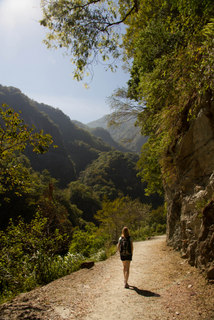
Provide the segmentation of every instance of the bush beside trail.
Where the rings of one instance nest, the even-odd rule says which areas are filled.
[[[0,303],[22,292],[26,292],[38,286],[43,285],[73,272],[79,269],[82,262],[90,260],[93,261],[99,261],[104,260],[116,252],[115,237],[115,232],[108,233],[109,224],[103,223],[98,227],[91,223],[86,223],[82,230],[78,227],[73,229],[72,239],[65,233],[63,233],[57,229],[50,231],[48,218],[43,217],[38,213],[28,224],[21,217],[16,224],[11,220],[8,228],[4,231],[0,231],[0,286],[1,298]],[[153,223],[153,217],[156,216],[158,211],[161,216],[163,210],[160,209],[149,212],[146,219],[135,229],[131,230],[133,240],[144,240],[149,237],[156,234],[158,227],[163,234],[165,230],[165,220],[161,225]],[[111,230],[118,229],[118,225],[114,225]],[[125,222],[120,218],[120,224]],[[122,201],[122,207],[125,205]],[[118,212],[120,212],[119,208],[117,207]]]

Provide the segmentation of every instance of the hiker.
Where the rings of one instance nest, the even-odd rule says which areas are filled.
[[[132,242],[130,237],[129,230],[126,226],[122,229],[122,233],[117,245],[118,250],[120,253],[120,258],[123,264],[124,282],[124,286],[125,288],[129,288],[128,281],[129,276],[130,262],[132,261],[133,247],[133,242]]]

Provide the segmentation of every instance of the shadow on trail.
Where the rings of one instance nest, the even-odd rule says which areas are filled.
[[[156,293],[146,290],[143,290],[138,288],[134,286],[129,286],[129,289],[132,290],[133,290],[138,294],[145,297],[160,297],[160,295]]]

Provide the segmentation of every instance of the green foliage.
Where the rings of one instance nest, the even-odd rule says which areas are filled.
[[[114,245],[108,245],[110,246],[106,246],[105,253],[105,257],[108,258],[115,254],[117,251],[117,247]]]
[[[141,135],[139,127],[135,126],[136,120],[136,116],[130,117],[128,119],[125,117],[119,118],[119,123],[115,121],[111,121],[111,117],[109,120],[109,116],[105,116],[95,121],[91,122],[87,125],[91,128],[92,133],[97,136],[101,137],[101,139],[105,141],[117,150],[125,152],[129,151],[130,152],[140,153],[141,148],[143,144],[147,141],[147,137]],[[103,128],[104,132],[100,131],[100,128]],[[115,116],[115,112],[113,112],[112,116]],[[106,131],[108,134],[106,137]],[[110,124],[109,122],[110,119]],[[113,142],[112,140],[113,137]],[[116,145],[115,143],[116,140]]]
[[[66,193],[57,188],[55,180],[50,177],[49,173],[45,171],[41,174],[33,171],[31,167],[24,167],[29,164],[28,161],[24,161],[23,164],[24,172],[25,186],[29,181],[29,189],[23,191],[21,195],[14,192],[14,190],[9,189],[0,195],[0,221],[1,229],[5,229],[11,217],[15,222],[19,216],[22,216],[25,221],[30,221],[38,210],[38,207],[42,215],[48,218],[48,222],[50,230],[57,228],[62,232],[66,232],[71,235],[73,226],[78,225],[82,213],[73,205],[70,202],[66,197]],[[20,156],[25,160],[27,159],[23,156]]]
[[[144,144],[142,148],[141,155],[141,156],[137,164],[139,171],[138,176],[142,178],[142,180],[147,182],[147,184],[145,190],[145,194],[148,196],[154,193],[159,193],[157,194],[162,195],[163,193],[162,181],[161,176],[161,170],[158,157],[160,154],[158,151],[158,144],[159,140],[152,141],[152,138],[149,138],[147,143]]]
[[[110,235],[103,232],[102,226],[98,228],[94,224],[90,222],[85,225],[84,229],[76,228],[74,231],[72,240],[69,249],[69,254],[76,256],[77,255],[81,255],[81,261],[87,260],[89,259],[95,261],[101,261],[106,259],[112,255],[116,253],[116,246],[112,244],[113,240]]]
[[[165,234],[166,232],[166,213],[164,207],[161,206],[156,209],[149,211],[148,213],[143,220],[141,220],[137,228],[133,229],[132,227],[131,231],[133,239],[138,240],[145,240],[150,237],[156,235]]]
[[[11,220],[9,225],[5,231],[0,231],[0,284],[1,302],[21,292],[30,290],[39,285],[46,284],[60,277],[62,277],[74,271],[78,270],[81,264],[86,258],[90,258],[96,261],[102,260],[114,252],[106,246],[105,237],[93,223],[86,224],[84,231],[77,227],[73,234],[73,238],[70,244],[70,248],[68,253],[68,244],[69,236],[61,231],[57,229],[51,231],[50,224],[50,220],[46,217],[42,217],[39,213],[28,223],[24,222],[21,217],[16,224]]]
[[[0,109],[0,173],[0,194],[7,193],[7,198],[10,202],[8,191],[12,191],[15,195],[20,196],[24,193],[29,191],[31,187],[31,181],[29,171],[23,164],[23,159],[18,156],[26,149],[27,145],[31,145],[34,152],[39,153],[47,152],[49,145],[53,142],[51,136],[47,134],[44,135],[43,131],[38,132],[34,132],[34,130],[27,127],[17,112],[16,114],[13,109],[9,108],[7,105],[3,105]]]
[[[40,254],[36,257],[37,261],[36,260],[37,264],[35,268],[36,273],[37,277],[37,281],[34,285],[42,284],[46,284],[59,278],[67,275],[74,271],[78,270],[84,258],[81,254],[78,253],[74,255],[74,254],[67,253],[67,254],[63,256],[59,255],[50,256],[46,254]]]
[[[11,295],[31,289],[37,285],[46,283],[56,278],[63,273],[65,273],[66,268],[72,268],[67,265],[61,266],[61,270],[56,268],[56,263],[59,259],[57,254],[65,244],[67,241],[67,235],[60,234],[57,229],[51,234],[48,227],[48,219],[44,218],[37,214],[35,218],[29,223],[24,223],[23,219],[20,218],[17,224],[14,224],[12,219],[6,231],[0,231],[0,291],[2,297]]]
[[[130,227],[130,229],[134,230],[138,228],[142,220],[144,220],[151,208],[148,204],[143,204],[138,200],[132,200],[128,197],[121,197],[123,198],[118,198],[113,201],[104,201],[103,203],[102,210],[98,211],[95,217],[97,220],[101,222],[101,229],[103,229],[105,234],[107,234],[112,241],[117,241],[121,232],[122,228],[126,225]]]
[[[60,224],[63,223],[63,224],[67,229],[70,228],[70,233],[71,231],[71,223],[72,225],[73,226],[78,226],[82,225],[82,211],[78,208],[76,204],[72,204],[70,201],[70,194],[68,189],[63,190],[57,189],[56,193],[55,191],[54,199],[55,203],[60,203],[65,213],[65,211],[67,212],[66,215],[62,215],[62,217],[60,213]],[[68,219],[69,221],[70,223],[68,223]]]
[[[98,211],[95,217],[100,221],[100,228],[108,237],[111,242],[117,242],[118,239],[124,226],[128,226],[131,232],[132,236],[134,240],[144,240],[152,235],[165,233],[166,229],[166,215],[162,206],[152,211],[150,206],[146,204],[142,204],[139,200],[132,200],[126,196],[122,198],[118,198],[113,201],[104,201],[102,210]]]
[[[94,214],[101,208],[101,203],[96,193],[94,192],[92,188],[86,185],[79,182],[80,181],[76,181],[70,183],[67,190],[66,189],[68,200],[74,205],[81,211],[81,218],[86,221],[88,221],[95,222],[94,218]]]
[[[92,163],[81,175],[80,180],[85,184],[92,187],[94,191],[98,194],[100,198],[106,197],[112,200],[120,196],[127,195],[133,198],[143,198],[144,200],[149,202],[152,199],[145,199],[143,192],[143,186],[140,181],[136,176],[137,172],[136,167],[136,163],[138,159],[137,155],[130,153],[124,154],[118,151],[110,151],[112,152],[104,153],[100,154],[99,158]]]
[[[104,247],[105,239],[101,234],[100,235],[98,229],[93,223],[89,223],[85,225],[85,230],[82,230],[78,228],[74,231],[72,240],[71,244],[69,248],[69,252],[72,254],[76,254],[79,253],[83,255],[83,256],[87,258],[93,255],[97,254],[97,252]],[[98,260],[102,259],[100,256]]]
[[[147,226],[143,227],[139,227],[138,229],[134,230],[132,230],[131,234],[132,238],[136,241],[143,241],[149,238],[154,235],[154,232],[151,227]]]
[[[113,59],[117,58],[119,54],[119,29],[111,28],[116,26],[130,15],[135,8],[135,3],[130,10],[120,12],[117,3],[112,1],[100,1],[102,0],[86,1],[73,0],[71,1],[62,0],[60,1],[42,1],[43,18],[39,23],[50,30],[45,41],[47,47],[64,48],[68,51],[72,58],[72,62],[75,64],[76,68],[74,72],[74,78],[81,80],[87,66],[88,66],[96,61],[99,55],[104,62],[109,60],[110,56],[113,56]],[[116,63],[112,64],[112,61],[106,65],[113,70],[116,68]]]
[[[1,159],[5,160],[6,159],[10,158],[11,154],[15,152],[22,152],[26,147],[28,143],[33,147],[33,151],[37,153],[42,153],[47,152],[49,146],[52,141],[50,135],[44,135],[42,130],[40,133],[34,132],[33,133],[33,129],[29,129],[24,123],[24,121],[20,118],[19,114],[14,112],[14,110],[10,108],[6,105],[2,105],[0,109],[1,122],[2,124],[0,130],[0,140],[1,142],[0,147],[0,151]]]
[[[49,134],[44,134],[43,131],[37,132],[33,128],[29,128],[20,117],[19,113],[5,105],[0,108],[0,198],[1,228],[6,226],[10,217],[16,218],[19,214],[29,218],[35,213],[36,201],[39,192],[41,193],[44,187],[39,191],[41,184],[41,177],[36,173],[32,171],[29,160],[22,154],[28,146],[31,146],[35,153],[43,153],[47,152],[50,145],[53,141]]]
[[[146,220],[146,224],[147,224],[154,227],[154,225],[158,225],[157,226],[161,225],[165,226],[166,224],[166,211],[164,207],[162,206],[159,207],[149,212],[149,214]]]
[[[118,151],[110,151],[112,152],[104,153],[100,154],[99,158],[92,163],[85,171],[81,173],[80,180],[85,184],[91,186],[101,199],[106,197],[111,200],[118,198],[116,197],[128,196],[133,199],[139,198],[142,202],[152,204],[153,207],[156,207],[161,204],[162,200],[160,196],[154,195],[149,197],[144,195],[144,190],[146,189],[146,185],[141,182],[140,178],[137,177],[137,170],[136,165],[139,158],[136,154],[130,153],[122,153]]]
[[[78,178],[80,171],[84,170],[92,161],[98,158],[100,152],[110,151],[111,147],[93,135],[85,129],[83,129],[74,124],[73,121],[60,110],[44,104],[35,102],[23,94],[18,89],[11,87],[0,86],[0,104],[5,102],[9,105],[12,106],[16,113],[21,113],[21,116],[26,124],[32,125],[33,124],[38,132],[42,129],[53,137],[54,143],[57,144],[58,148],[51,147],[47,153],[41,155],[31,151],[31,148],[26,148],[24,153],[29,158],[32,168],[37,171],[42,172],[45,168],[50,172],[51,176],[58,180],[58,186],[65,188],[70,182],[75,180]]]
[[[142,128],[142,133],[150,137],[146,146],[144,146],[139,164],[141,179],[148,182],[147,194],[160,189],[160,179],[167,183],[172,183],[176,174],[176,169],[173,154],[173,148],[188,128],[191,120],[195,118],[201,109],[212,101],[213,93],[213,78],[212,74],[213,64],[213,19],[214,8],[211,1],[155,1],[151,7],[147,1],[141,1],[138,15],[142,18],[138,25],[134,20],[128,22],[128,28],[124,43],[129,56],[133,58],[133,63],[129,85],[129,97],[141,101],[146,101],[146,107],[139,113],[139,122]]]

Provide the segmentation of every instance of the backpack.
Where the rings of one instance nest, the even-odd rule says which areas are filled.
[[[131,244],[130,237],[126,238],[125,237],[121,237],[120,240],[120,254],[125,256],[126,255],[131,255]]]

